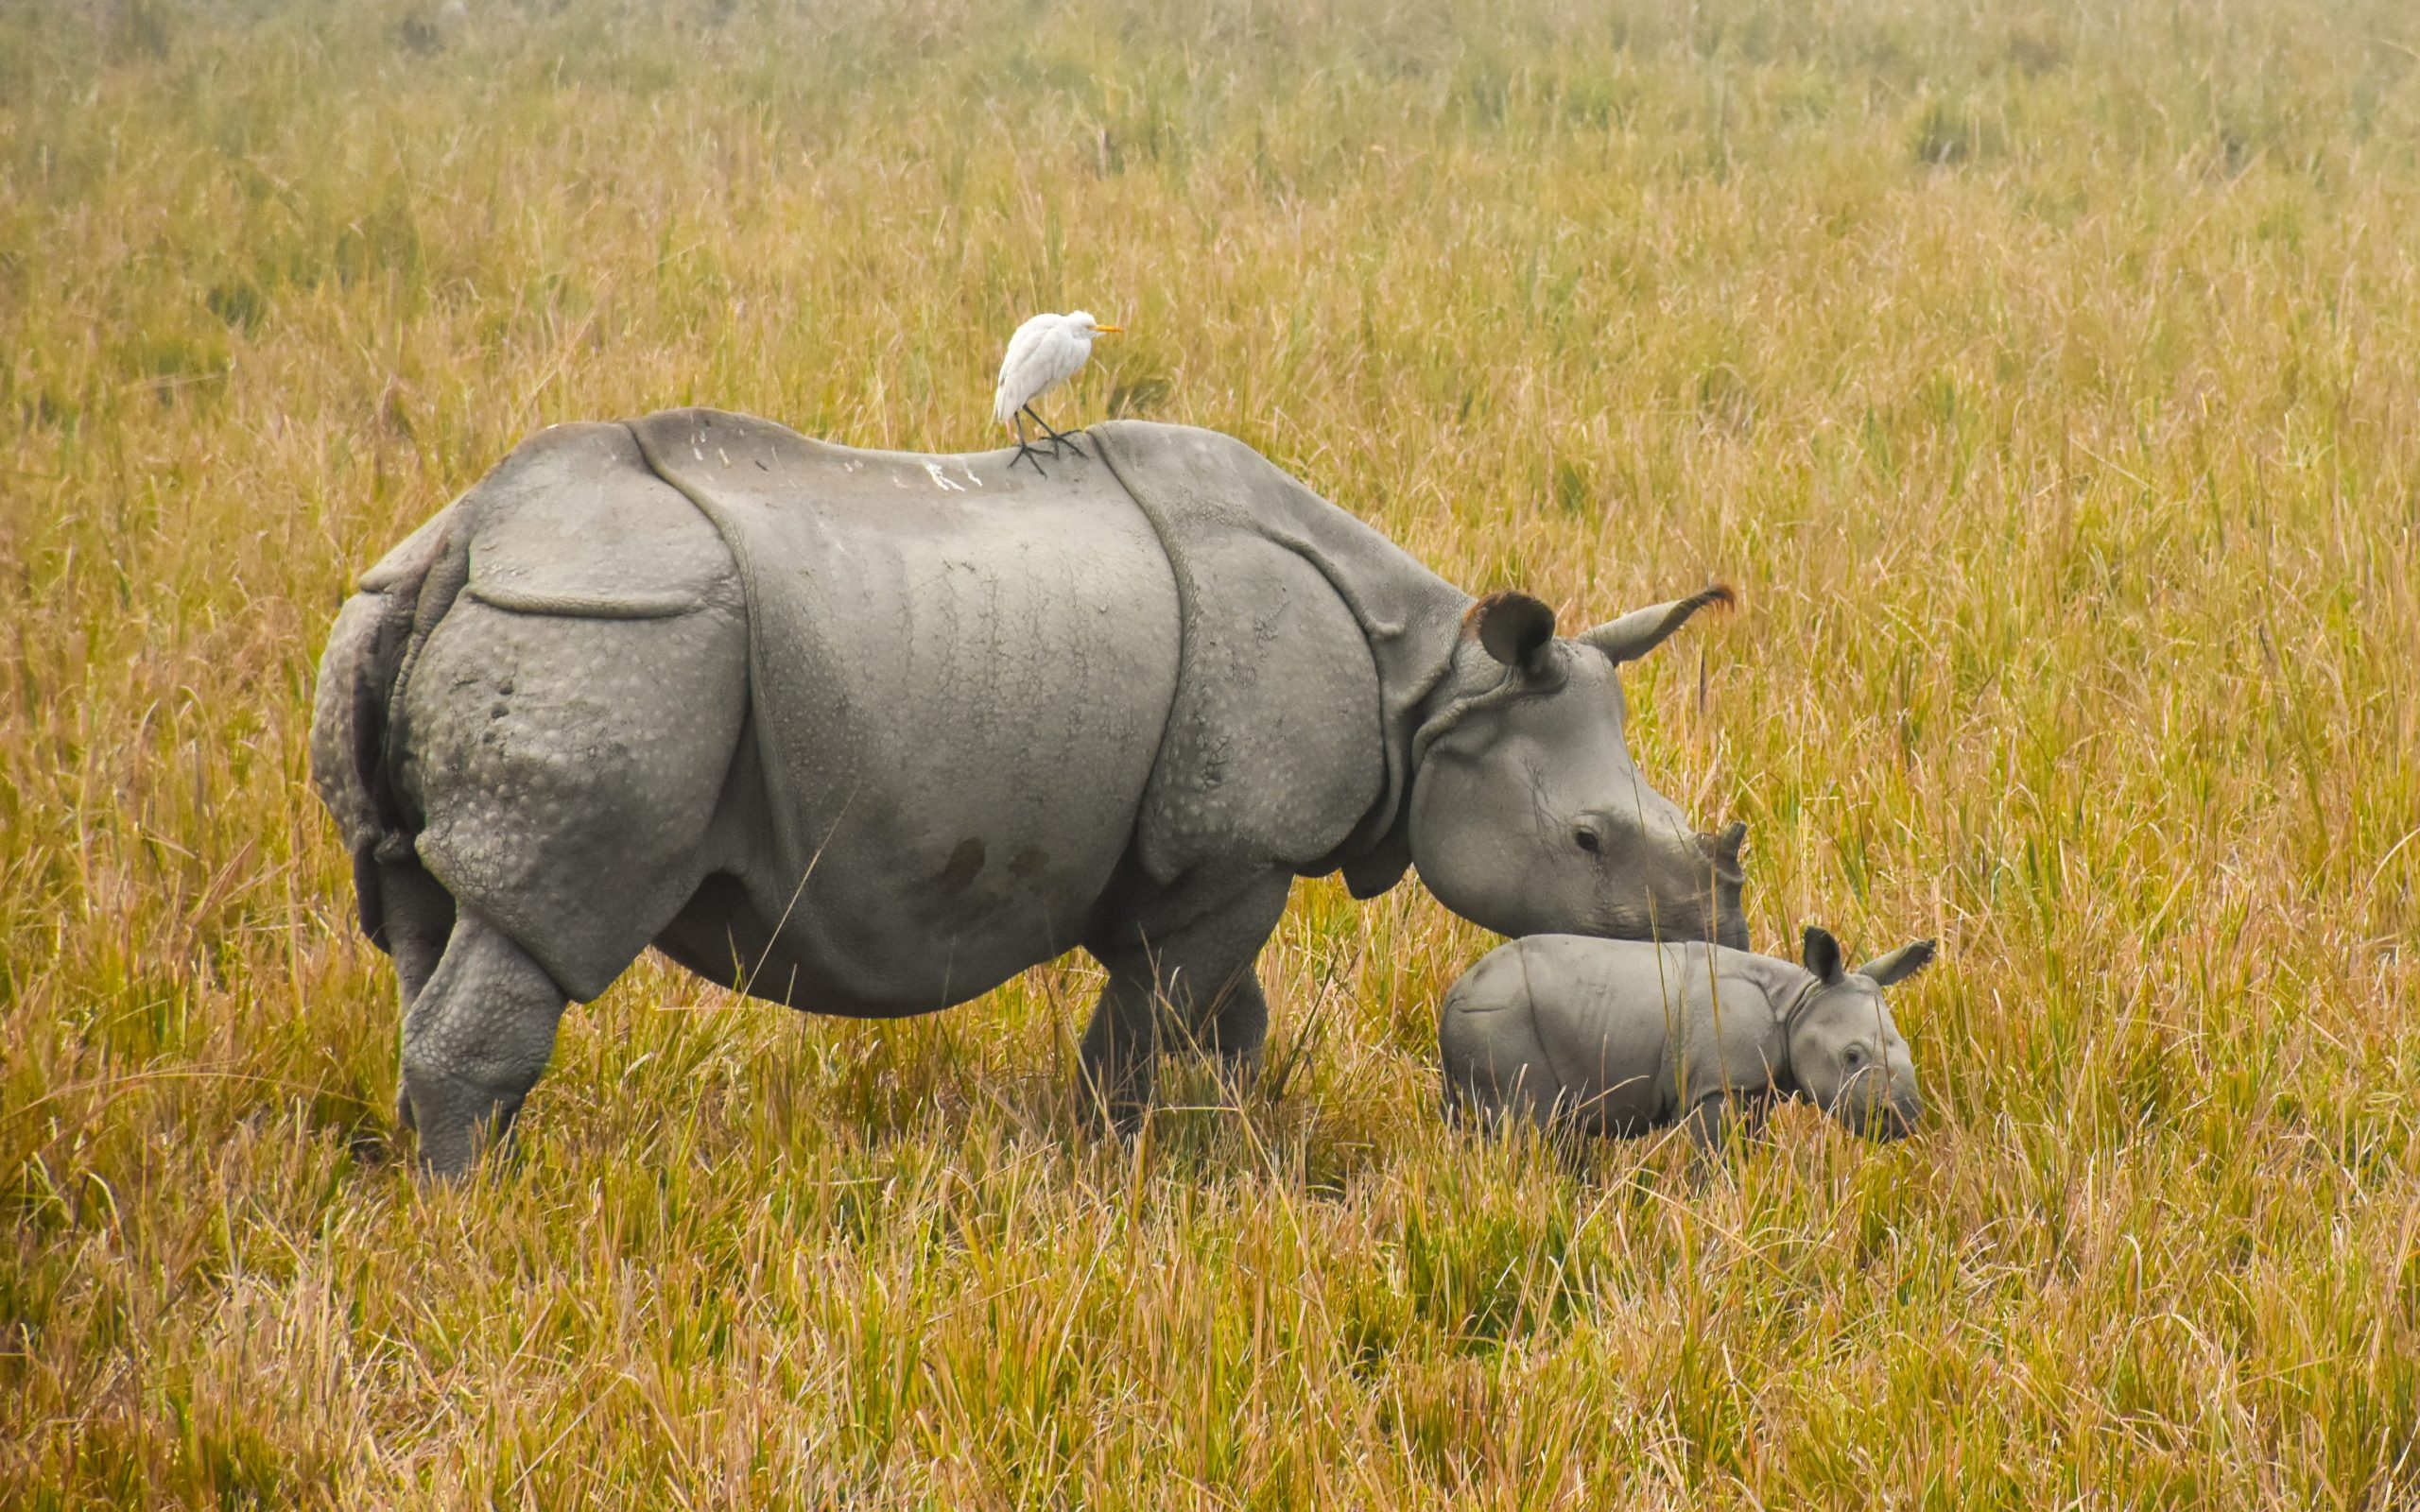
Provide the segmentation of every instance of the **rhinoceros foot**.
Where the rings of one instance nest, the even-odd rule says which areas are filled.
[[[504,1141],[523,1101],[545,1067],[567,995],[533,959],[478,915],[463,913],[435,971],[413,1003],[404,1029],[399,1118],[418,1135],[420,1164],[436,1175],[453,1176],[467,1168],[483,1146]]]

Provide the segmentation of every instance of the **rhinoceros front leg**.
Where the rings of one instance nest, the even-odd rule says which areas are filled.
[[[460,909],[442,956],[406,1012],[403,1037],[401,1098],[407,1122],[417,1129],[423,1167],[443,1177],[458,1174],[473,1160],[482,1143],[501,1140],[551,1055],[557,1025],[569,997],[544,969],[475,911]]]
[[[1719,1166],[1725,1153],[1744,1137],[1752,1137],[1763,1129],[1767,1108],[1764,1098],[1715,1091],[1700,1096],[1682,1121],[1692,1142],[1691,1170],[1703,1174]]]
[[[1091,947],[1111,973],[1080,1047],[1086,1090],[1119,1130],[1133,1129],[1150,1098],[1163,1025],[1181,1026],[1201,1047],[1218,1052],[1230,1085],[1241,1085],[1256,1070],[1269,1015],[1254,969],[1255,958],[1284,911],[1291,878],[1282,871],[1253,878],[1216,905],[1160,935],[1145,923],[1121,930],[1115,938]]]

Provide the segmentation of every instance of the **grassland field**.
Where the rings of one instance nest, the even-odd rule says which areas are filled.
[[[2396,1507],[2420,1500],[2420,13],[2396,0],[1806,0],[631,3],[14,0],[0,5],[0,1506]],[[1372,905],[1305,882],[1263,961],[1276,1019],[1268,1078],[1238,1108],[1183,1065],[1141,1140],[1088,1135],[1071,1056],[1098,972],[1072,958],[942,1016],[886,1025],[798,1017],[648,962],[567,1020],[513,1162],[457,1187],[416,1182],[396,1125],[393,977],[353,924],[347,861],[305,782],[305,731],[318,647],[352,576],[539,425],[704,402],[865,446],[982,448],[999,343],[1024,313],[1082,306],[1127,325],[1063,412],[1139,414],[1232,430],[1472,590],[1523,586],[1582,624],[1721,576],[1744,600],[1633,672],[1634,750],[1697,818],[1750,823],[1748,916],[1763,950],[1824,922],[1859,952],[1938,934],[1945,962],[1895,996],[1930,1104],[1918,1138],[1872,1147],[1802,1110],[1701,1177],[1671,1141],[1554,1153],[1449,1130],[1435,1116],[1434,1000],[1493,941],[1408,884]]]

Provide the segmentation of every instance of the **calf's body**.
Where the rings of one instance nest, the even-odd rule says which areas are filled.
[[[1654,943],[1547,934],[1514,940],[1491,953],[1454,984],[1440,1007],[1439,1042],[1447,1107],[1597,1134],[1637,1135],[1686,1120],[1702,1143],[1719,1143],[1728,1111],[1756,1111],[1776,1097],[1809,1095],[1853,1129],[1892,1138],[1912,1126],[1921,1109],[1911,1060],[1879,991],[1930,961],[1930,942],[1906,947],[1852,973],[1841,970],[1838,945],[1821,930],[1809,930],[1806,965],[1702,941]]]

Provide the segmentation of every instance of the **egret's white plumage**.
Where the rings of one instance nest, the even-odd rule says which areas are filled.
[[[1068,314],[1039,314],[1021,324],[1011,336],[999,372],[994,407],[995,421],[1005,425],[1027,404],[1080,371],[1089,358],[1096,335],[1117,332],[1120,327],[1100,325],[1089,312],[1079,311]]]
[[[1079,372],[1088,361],[1096,336],[1120,332],[1120,326],[1099,324],[1089,312],[1078,311],[1067,314],[1042,314],[1026,320],[1011,335],[999,373],[994,404],[995,421],[1017,431],[1020,457],[1029,455],[1019,416],[1028,413],[1050,434],[1055,444],[1063,438],[1028,407],[1034,400]]]

